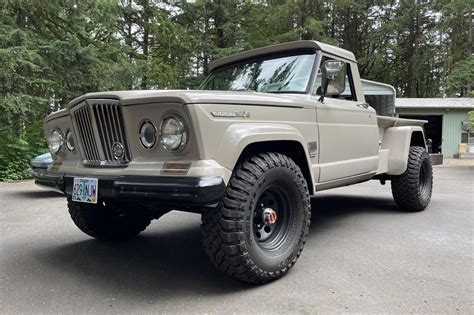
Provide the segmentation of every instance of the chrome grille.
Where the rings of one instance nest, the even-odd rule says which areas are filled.
[[[129,162],[129,157],[128,148],[124,131],[122,114],[119,102],[114,100],[86,100],[72,109],[72,114],[77,136],[81,145],[84,162],[85,165],[92,166],[121,166]],[[113,153],[113,145],[119,142],[125,150],[123,158],[117,159]]]
[[[92,124],[90,118],[90,111],[88,106],[84,106],[76,111],[75,114],[76,123],[78,127],[78,134],[83,148],[84,158],[90,161],[101,161],[100,156],[98,151],[98,147],[93,132]]]

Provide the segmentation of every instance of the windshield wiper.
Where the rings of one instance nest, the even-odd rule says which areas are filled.
[[[281,91],[280,90],[288,85],[290,81],[287,81],[287,82],[280,86],[277,90],[277,91]]]

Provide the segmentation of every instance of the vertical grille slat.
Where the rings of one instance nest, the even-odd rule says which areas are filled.
[[[108,129],[104,118],[105,117],[104,110],[105,105],[103,104],[102,103],[99,107],[100,109],[100,119],[102,131],[102,133],[104,136],[105,141],[105,145],[108,147],[111,147],[113,143],[110,143],[109,127]],[[107,151],[107,159],[111,160],[112,159],[112,155],[110,154],[109,150],[105,150]]]
[[[92,146],[92,142],[90,138],[89,132],[89,128],[87,125],[87,118],[85,114],[85,109],[81,108],[77,113],[79,120],[79,124],[81,128],[82,140],[81,138],[84,148],[85,158],[88,160],[94,160],[94,157],[92,152],[93,150],[91,146]]]
[[[102,144],[106,147],[110,147],[111,145],[108,138],[107,132],[107,128],[105,128],[101,113],[103,106],[102,104],[99,105],[93,108],[94,113],[96,121],[98,125],[99,130],[105,130],[106,132],[105,133],[107,134],[101,133],[99,134]],[[109,150],[104,150],[104,152],[106,160],[112,160],[112,156],[110,154]]]
[[[118,107],[114,107],[114,112],[115,118],[117,122],[117,123],[121,125],[121,121],[120,116],[118,112]],[[118,133],[119,139],[121,143],[125,143],[125,140],[122,133],[122,129],[120,128],[118,128]]]
[[[94,160],[99,161],[100,159],[100,155],[98,154],[98,150],[97,145],[94,134],[93,133],[92,124],[90,119],[91,115],[90,109],[89,107],[85,107],[86,111],[85,109],[84,116],[86,116],[85,122],[86,120],[87,131],[89,138],[91,142],[90,145],[91,149],[91,153],[94,159]]]
[[[114,139],[116,139],[112,124],[112,120],[109,113],[110,112],[110,108],[109,107],[105,107],[105,113],[104,118],[107,123],[107,128],[110,135],[109,140],[111,143],[112,146],[114,142]]]
[[[123,124],[121,108],[118,101],[106,100],[87,100],[72,109],[72,113],[75,123],[76,133],[79,139],[81,145],[84,162],[87,166],[122,166],[128,163],[129,159],[128,149]],[[114,158],[113,147],[115,143],[121,143],[124,149],[124,156],[121,158]]]
[[[74,115],[74,117],[76,125],[76,133],[81,142],[81,143],[84,148],[84,154],[88,155],[87,154],[86,149],[84,146],[83,142],[85,141],[81,140],[85,138],[85,134],[84,134],[82,122],[79,111],[76,111]]]
[[[100,129],[100,120],[98,119],[97,112],[97,107],[92,107],[92,113],[94,117],[96,123],[99,129]],[[101,144],[104,144],[104,140],[102,139],[101,135],[99,135]],[[108,159],[106,155],[105,158],[106,159]]]
[[[109,120],[111,127],[112,132],[115,140],[116,139],[119,137],[117,135],[115,122],[112,116],[111,109],[112,108],[107,108],[107,112]]]
[[[112,147],[113,143],[113,136],[111,135],[111,131],[109,127],[108,126],[108,120],[107,120],[105,112],[106,112],[107,108],[105,105],[101,105],[101,120],[103,123],[102,130],[106,131],[104,136],[106,139],[106,143],[108,147]],[[108,149],[107,151],[110,159],[113,159],[112,154]]]

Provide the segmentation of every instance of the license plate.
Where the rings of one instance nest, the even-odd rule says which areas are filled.
[[[72,201],[97,204],[98,188],[98,179],[94,178],[78,178],[74,178],[72,193]]]

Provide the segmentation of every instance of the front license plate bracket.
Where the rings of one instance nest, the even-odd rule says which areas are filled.
[[[98,194],[98,178],[92,178],[74,177],[72,191],[72,201],[79,202],[97,204]]]

